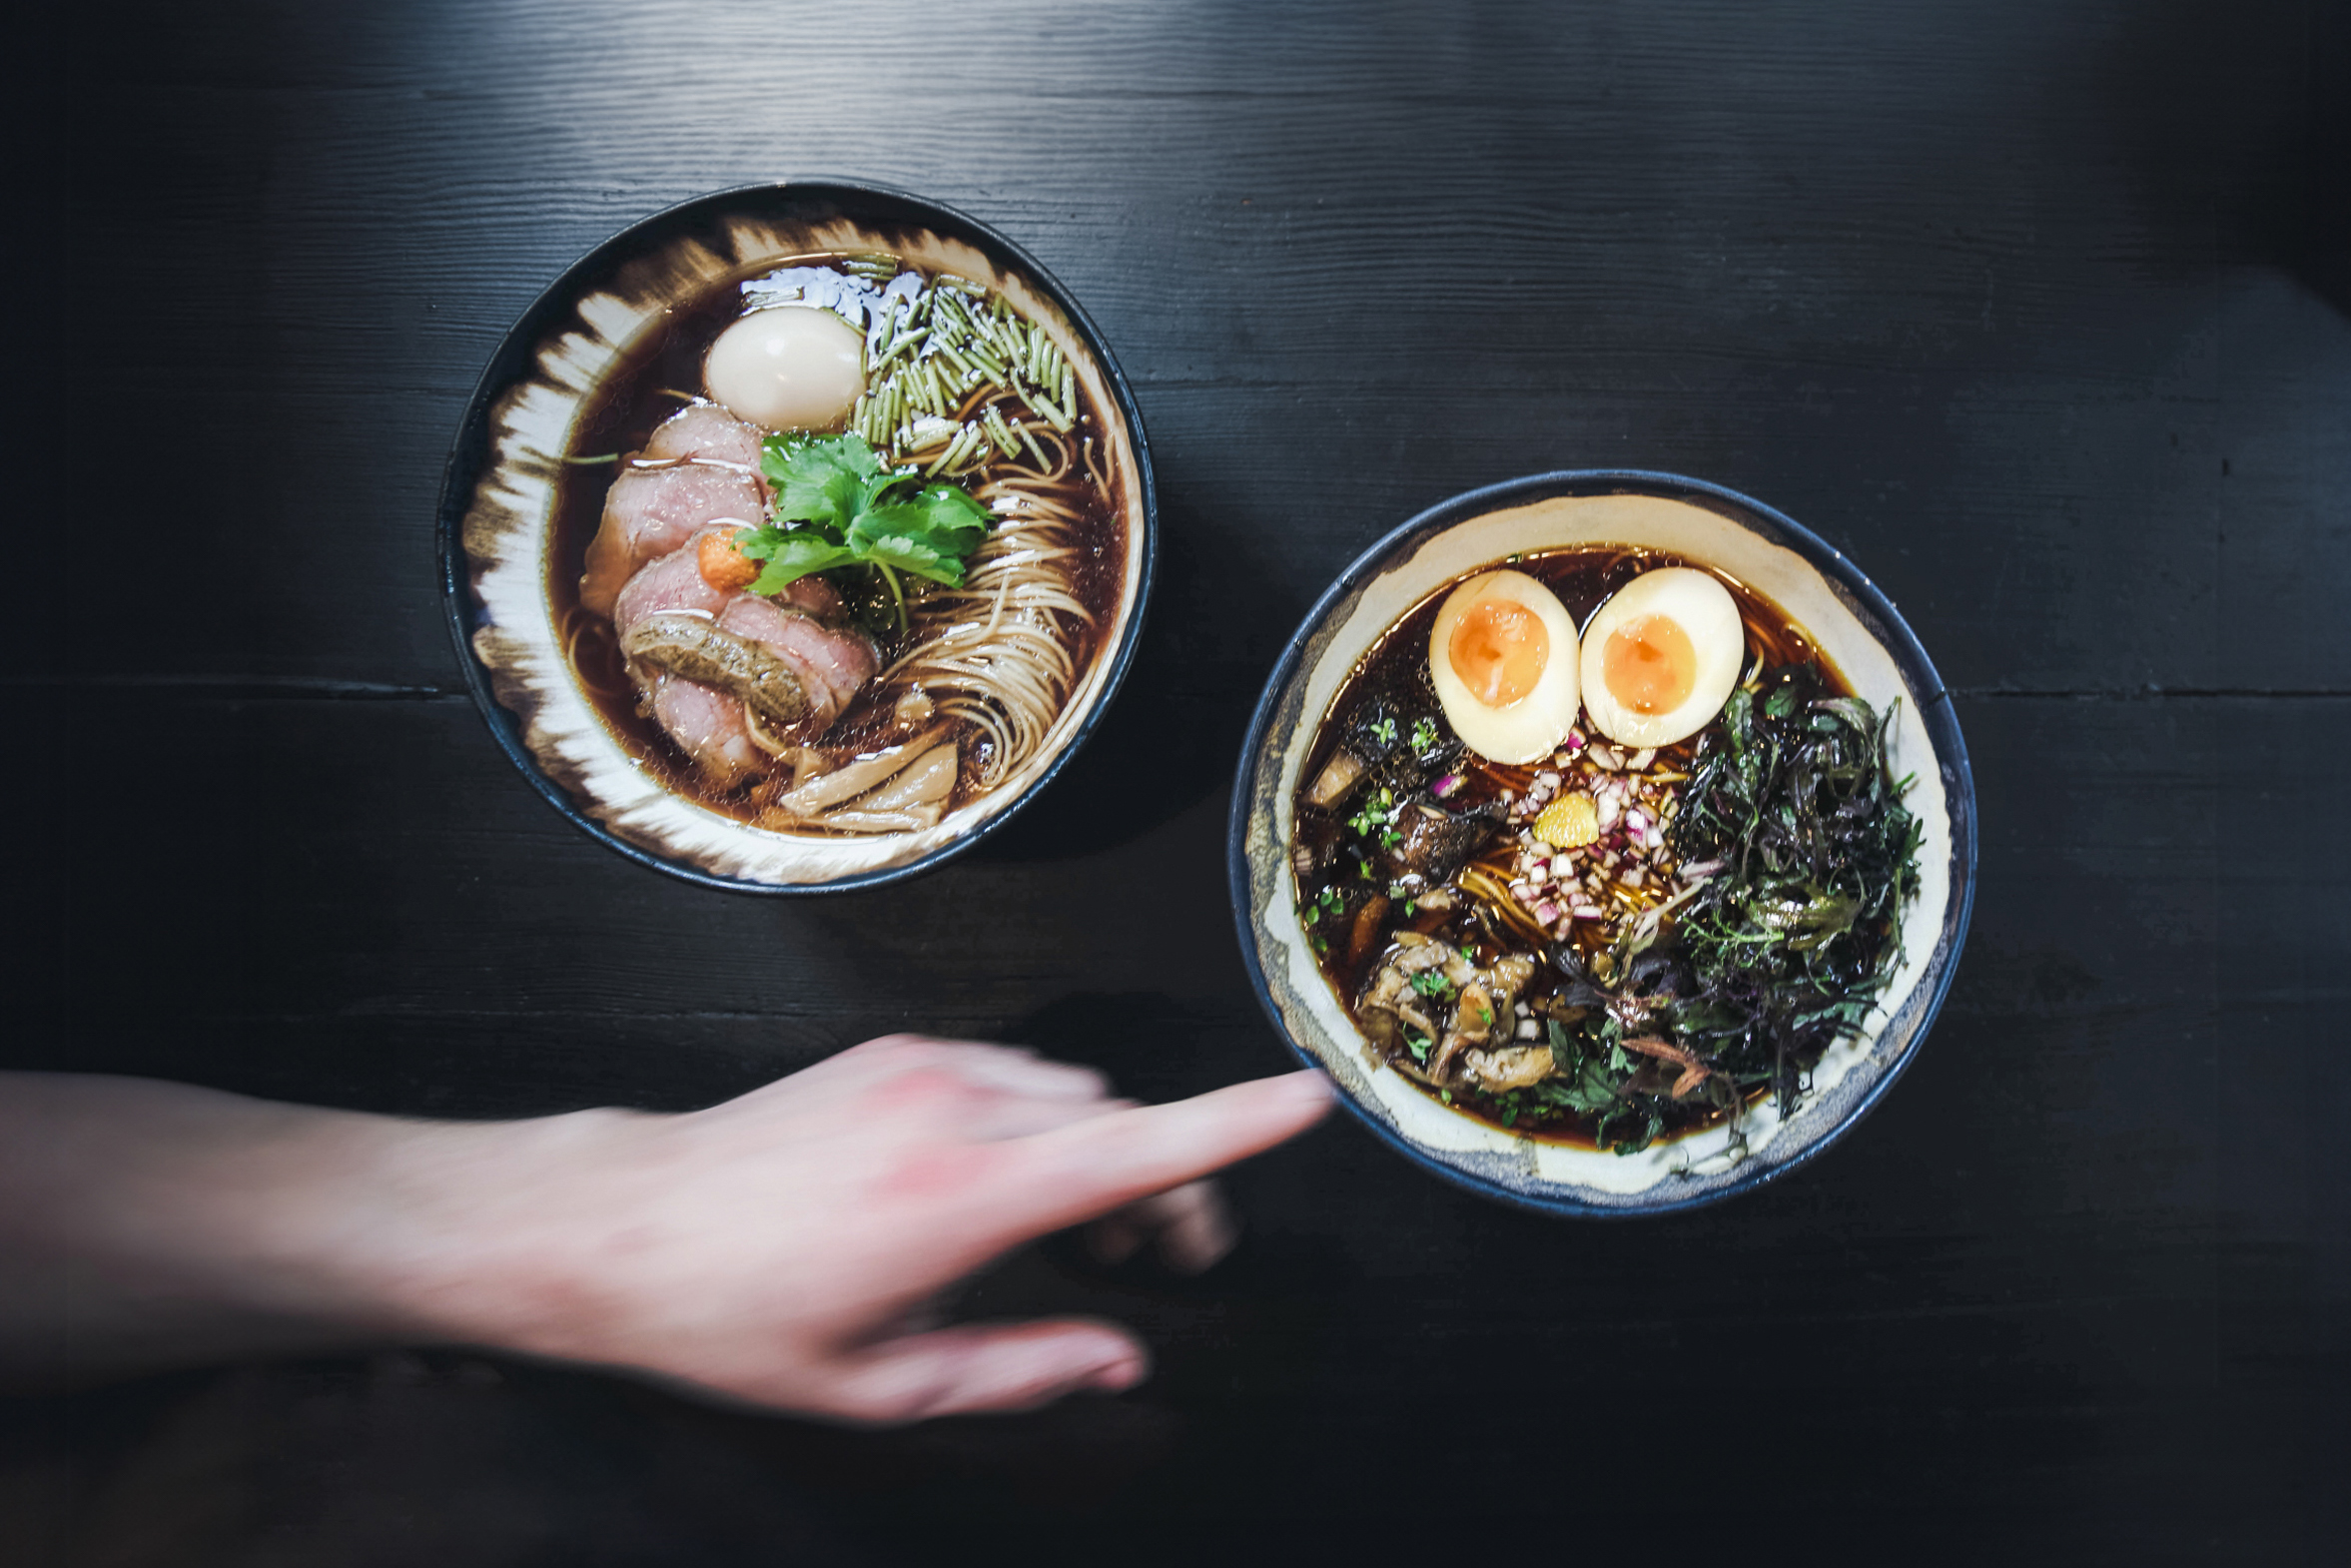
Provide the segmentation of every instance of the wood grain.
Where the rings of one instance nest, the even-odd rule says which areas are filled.
[[[1943,1021],[1899,1091],[1818,1165],[1727,1206],[1663,1222],[1570,1228],[1455,1193],[1340,1125],[1235,1173],[1243,1251],[1199,1282],[1043,1248],[973,1285],[969,1311],[1100,1310],[1138,1323],[1163,1361],[1142,1393],[1026,1417],[864,1437],[703,1409],[604,1377],[445,1353],[206,1373],[0,1409],[0,1557],[66,1562],[926,1560],[1002,1541],[1043,1562],[1289,1551],[1591,1551],[1895,1542],[1920,1560],[2332,1561],[2349,1541],[2328,1499],[2351,1441],[2351,1158],[2343,1153],[2351,852],[2338,783],[2351,743],[2350,22],[2319,0],[2129,4],[1398,6],[784,5],[588,0],[348,8],[245,2],[203,11],[140,5],[29,21],[19,68],[18,203],[52,244],[17,254],[32,411],[72,417],[70,450],[20,461],[34,646],[0,677],[21,705],[10,1066],[149,1073],[308,1101],[464,1118],[709,1103],[892,1028],[1027,1040],[1164,1100],[1283,1066],[1233,952],[1220,849],[1233,756],[1259,685],[1299,615],[1350,557],[1409,514],[1464,487],[1554,466],[1664,467],[1741,487],[1822,532],[1895,596],[1954,688],[1981,790],[1983,868],[1971,942]],[[572,831],[513,773],[463,696],[433,589],[430,531],[440,467],[474,380],[508,322],[574,255],[657,206],[731,183],[816,172],[895,184],[962,207],[1029,247],[1094,313],[1137,386],[1163,477],[1165,575],[1129,689],[1070,771],[997,841],[915,885],[815,903],[719,897],[638,870]],[[92,538],[139,572],[92,631]]]

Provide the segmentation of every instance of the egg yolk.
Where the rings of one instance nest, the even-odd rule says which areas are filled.
[[[1534,689],[1547,664],[1550,638],[1541,618],[1524,605],[1508,599],[1488,599],[1471,606],[1457,621],[1448,642],[1448,656],[1453,669],[1477,700],[1486,707],[1501,707],[1519,701]]]
[[[1679,623],[1663,615],[1651,614],[1631,619],[1611,632],[1604,649],[1604,678],[1611,693],[1625,707],[1639,714],[1656,714],[1671,711],[1689,699],[1697,674],[1697,655],[1689,635]]]

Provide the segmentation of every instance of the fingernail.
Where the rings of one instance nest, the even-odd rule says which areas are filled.
[[[1103,1363],[1085,1379],[1087,1386],[1106,1392],[1120,1392],[1136,1386],[1143,1380],[1146,1369],[1141,1359],[1131,1355],[1123,1355]]]
[[[1335,1098],[1335,1087],[1327,1075],[1316,1069],[1305,1069],[1286,1076],[1283,1080],[1300,1099],[1324,1102]]]

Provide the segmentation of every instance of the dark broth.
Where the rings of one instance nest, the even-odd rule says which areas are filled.
[[[714,789],[639,703],[610,620],[582,609],[578,599],[585,554],[600,524],[605,497],[629,456],[645,445],[655,427],[699,397],[704,357],[716,336],[745,313],[739,283],[791,266],[832,266],[838,256],[806,256],[765,261],[715,285],[700,300],[674,307],[586,400],[574,427],[569,461],[558,483],[547,563],[548,603],[581,687],[616,741],[664,786],[738,820],[755,820],[789,778],[787,771],[726,790]],[[1068,567],[1073,594],[1094,616],[1091,624],[1070,629],[1070,649],[1081,683],[1118,608],[1126,550],[1125,525],[1114,494],[1087,478]],[[813,744],[834,766],[905,737],[892,712],[903,685],[877,680]],[[1116,487],[1116,448],[1103,437],[1104,419],[1081,384],[1077,421],[1066,437],[1074,452],[1090,439],[1105,479]],[[984,739],[959,720],[962,765],[950,810],[983,792],[976,776]],[[878,638],[883,669],[906,650],[906,639]],[[996,466],[992,461],[968,472],[966,482],[979,482]]]
[[[1850,696],[1853,689],[1798,625],[1765,597],[1724,571],[1661,550],[1604,545],[1535,553],[1478,568],[1481,572],[1504,564],[1541,580],[1555,594],[1579,629],[1611,594],[1644,572],[1665,566],[1693,566],[1720,580],[1730,591],[1744,623],[1747,665],[1813,665],[1833,690]],[[1308,803],[1306,790],[1341,744],[1345,718],[1369,697],[1384,697],[1402,712],[1443,716],[1428,670],[1429,635],[1443,601],[1471,571],[1433,591],[1379,639],[1342,684],[1317,732],[1293,802],[1294,824],[1333,815]],[[1334,942],[1318,951],[1318,967],[1351,1019],[1362,1025],[1354,1003],[1400,929],[1474,949],[1481,969],[1506,952],[1534,952],[1528,940],[1496,941],[1489,925],[1474,920],[1471,900],[1449,910],[1423,910],[1406,917],[1391,908],[1367,948]],[[1455,768],[1463,783],[1443,801],[1448,810],[1469,811],[1525,792],[1541,764],[1506,767],[1465,752]],[[1518,1136],[1588,1148],[1597,1147],[1589,1125],[1508,1125],[1489,1096],[1472,1092],[1452,1094],[1451,1108]],[[1347,876],[1343,857],[1318,875],[1297,877],[1300,908],[1306,908],[1327,888],[1336,888]],[[1658,752],[1652,768],[1684,772],[1706,732]],[[1724,1121],[1727,1111],[1692,1109],[1686,1120],[1667,1125],[1665,1139],[1681,1138]],[[1540,962],[1524,999],[1547,997],[1562,984],[1557,970]],[[1588,953],[1600,939],[1578,921],[1572,940]],[[1492,849],[1471,858],[1471,867],[1490,862]],[[1516,842],[1513,833],[1496,830],[1504,845]],[[1406,1077],[1434,1099],[1437,1092]]]

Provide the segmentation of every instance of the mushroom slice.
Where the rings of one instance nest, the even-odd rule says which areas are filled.
[[[791,816],[807,820],[879,787],[933,748],[941,736],[937,730],[905,743],[884,749],[868,757],[863,757],[785,793],[774,804]]]
[[[905,810],[869,810],[858,806],[831,812],[817,821],[820,826],[843,831],[879,833],[911,831],[936,826],[940,813],[936,804],[925,804]]]
[[[959,767],[959,751],[950,740],[935,746],[914,759],[893,778],[867,798],[857,802],[857,809],[867,811],[898,811],[921,805],[935,805],[945,800],[953,789]]]
[[[1332,808],[1347,795],[1364,776],[1366,763],[1342,748],[1332,755],[1308,791],[1308,802],[1316,807]]]
[[[1490,1050],[1469,1050],[1464,1054],[1462,1065],[1468,1077],[1483,1091],[1493,1094],[1528,1087],[1549,1077],[1556,1071],[1555,1061],[1548,1047],[1527,1046]]]

